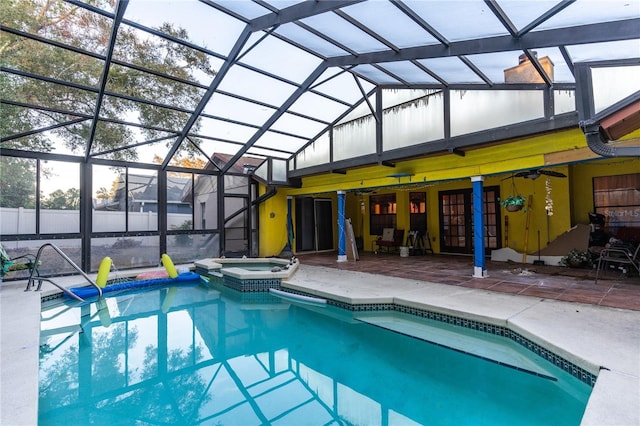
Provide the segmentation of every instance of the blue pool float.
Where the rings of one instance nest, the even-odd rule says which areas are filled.
[[[158,278],[141,280],[137,280],[106,285],[102,290],[103,294],[116,291],[137,289],[155,286],[181,284],[200,280],[200,275],[193,272],[184,272],[173,278],[168,277],[164,278]],[[71,288],[70,291],[76,295],[84,299],[97,296],[99,291],[96,288],[91,286],[92,287],[83,287]],[[72,297],[65,293],[65,297],[70,298]]]

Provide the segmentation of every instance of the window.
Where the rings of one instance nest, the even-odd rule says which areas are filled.
[[[410,203],[409,207],[410,215],[410,229],[420,231],[424,234],[426,231],[427,226],[426,221],[426,193],[422,192],[411,192],[409,199]]]
[[[386,194],[384,195],[372,195],[370,198],[370,235],[382,235],[383,228],[396,228],[396,194]]]
[[[622,175],[597,177],[593,177],[594,204],[594,209],[595,213],[603,214],[606,218],[606,225],[609,231],[615,235],[618,228],[625,227],[640,227],[640,173]]]

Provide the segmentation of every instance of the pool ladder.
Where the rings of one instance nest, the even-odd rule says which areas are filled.
[[[44,243],[39,249],[35,258],[34,264],[37,266],[39,262],[41,254],[46,247],[50,247],[53,249],[68,263],[94,287],[98,290],[98,299],[102,298],[102,289],[78,266],[59,248],[51,243]],[[25,292],[30,290],[35,285],[34,281],[39,281],[38,285],[35,291],[41,291],[42,283],[45,281],[50,283],[71,297],[81,302],[86,301],[65,287],[55,282],[51,278],[40,276],[35,266],[31,271]]]

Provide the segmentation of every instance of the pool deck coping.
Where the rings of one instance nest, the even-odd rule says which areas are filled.
[[[505,326],[590,371],[599,370],[598,377],[587,405],[581,424],[586,426],[617,425],[640,425],[640,323],[640,312],[636,311],[552,300],[536,297],[504,294],[478,289],[454,287],[443,284],[314,266],[300,264],[294,277],[282,282],[282,287],[353,304],[374,303],[396,303],[440,312],[497,325]],[[45,282],[43,293],[24,292],[26,281],[3,282],[0,288],[0,425],[37,425],[39,333],[41,297],[58,291]],[[78,281],[78,277],[63,277],[66,286]]]

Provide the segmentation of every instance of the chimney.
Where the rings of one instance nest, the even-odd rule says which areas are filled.
[[[504,70],[505,83],[509,84],[524,83],[544,83],[544,81],[528,58],[526,54],[522,54],[518,57],[519,65]],[[549,76],[552,82],[554,80],[554,64],[548,56],[545,56],[538,61],[542,67]],[[537,52],[533,51],[532,53],[535,58],[538,57]]]

